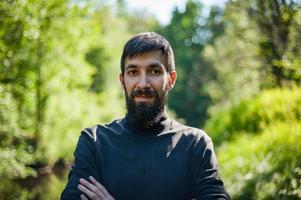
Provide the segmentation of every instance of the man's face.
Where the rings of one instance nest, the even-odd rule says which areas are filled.
[[[132,114],[138,118],[147,118],[143,120],[151,120],[163,110],[166,103],[168,91],[172,88],[175,82],[176,78],[176,72],[174,71],[168,73],[165,64],[161,51],[151,51],[145,53],[136,55],[131,58],[126,58],[124,66],[124,75],[120,74],[120,80],[125,90],[127,104],[128,114]]]

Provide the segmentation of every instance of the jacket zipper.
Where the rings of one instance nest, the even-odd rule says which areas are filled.
[[[148,136],[146,139],[146,178],[145,176],[146,184],[146,190],[145,197],[146,195],[146,200],[150,199],[150,186],[151,188],[150,181],[150,144],[149,144],[150,142]]]

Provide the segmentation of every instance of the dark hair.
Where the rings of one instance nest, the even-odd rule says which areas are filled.
[[[121,60],[121,71],[123,75],[124,73],[124,68],[125,60],[128,56],[130,58],[136,55],[147,52],[152,51],[161,50],[163,56],[165,60],[166,66],[168,72],[175,70],[175,65],[173,51],[168,41],[162,36],[157,33],[153,32],[144,32],[138,34],[133,37],[125,44],[122,55]]]

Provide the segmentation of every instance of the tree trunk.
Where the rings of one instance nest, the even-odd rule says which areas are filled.
[[[39,143],[41,134],[42,134],[42,129],[44,114],[43,95],[43,79],[42,75],[41,66],[42,62],[41,62],[43,54],[43,45],[41,41],[41,39],[40,38],[37,44],[38,44],[37,56],[36,81],[36,126],[34,138],[34,149],[37,150],[38,148]]]

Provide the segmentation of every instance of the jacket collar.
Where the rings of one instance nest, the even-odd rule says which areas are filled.
[[[159,119],[157,123],[156,123],[151,127],[147,128],[139,126],[139,127],[130,121],[127,115],[123,118],[122,122],[125,127],[130,131],[136,134],[144,136],[152,136],[157,135],[170,129],[171,125],[171,121],[168,117],[166,113],[163,113],[161,117]]]

